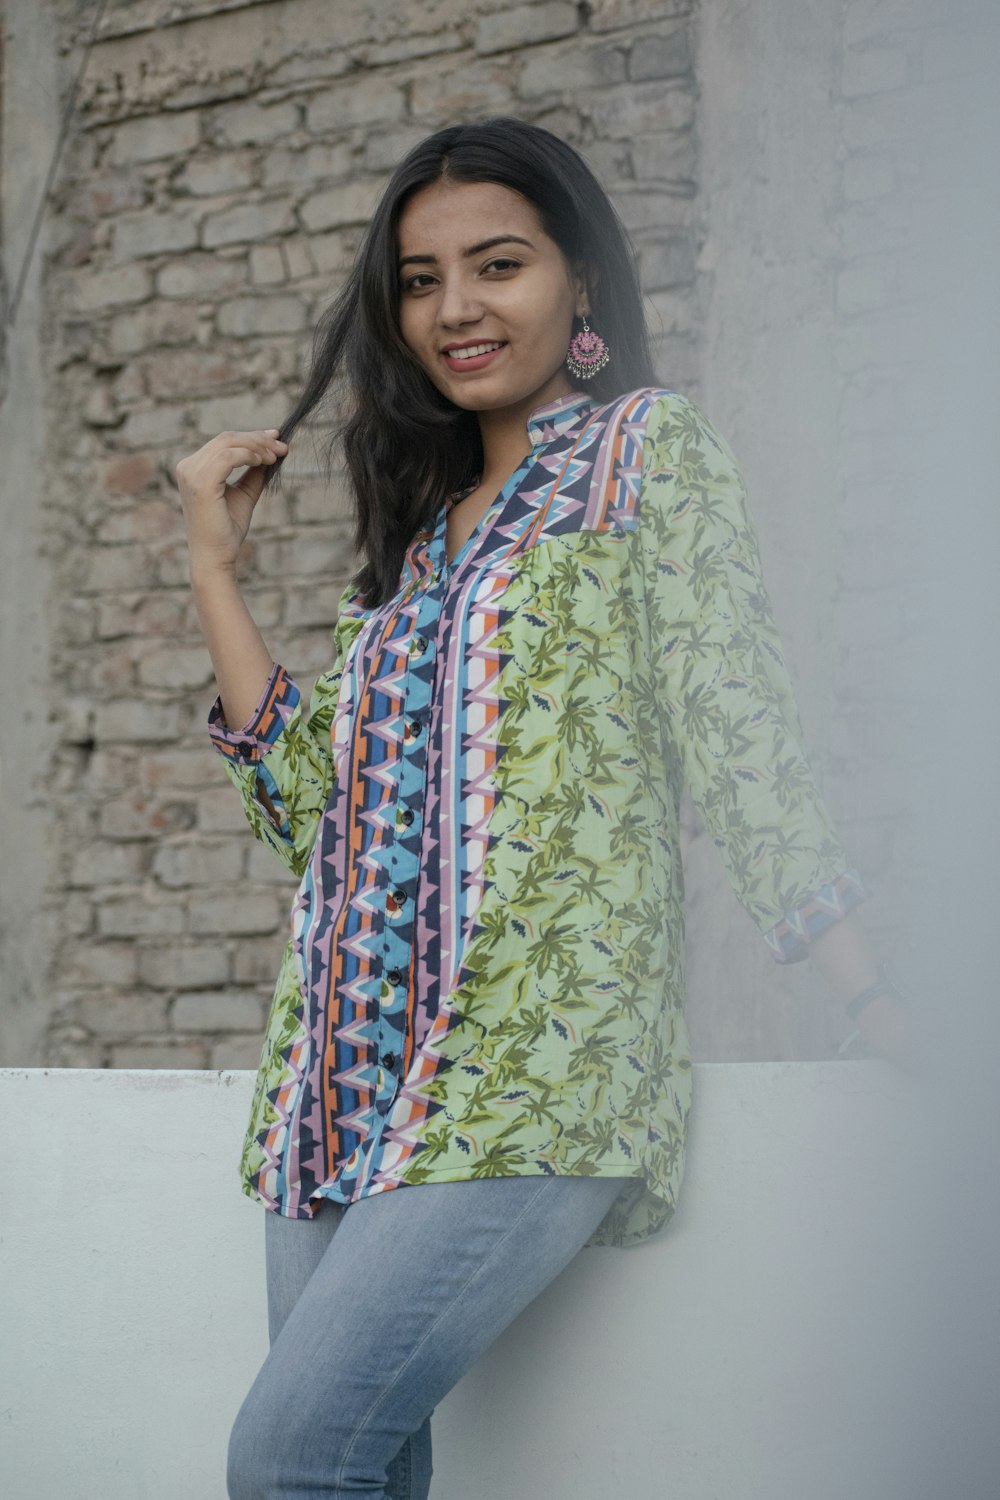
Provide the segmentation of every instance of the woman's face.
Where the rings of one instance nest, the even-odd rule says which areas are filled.
[[[399,222],[400,332],[438,390],[455,404],[467,410],[490,411],[518,405],[540,405],[574,389],[564,365],[575,315],[589,312],[585,281],[572,275],[560,248],[544,231],[534,206],[519,193],[496,183],[452,183],[441,180],[417,191],[404,207]],[[462,350],[487,345],[490,351],[463,357]]]

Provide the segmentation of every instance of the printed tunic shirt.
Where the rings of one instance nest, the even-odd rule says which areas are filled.
[[[276,662],[248,724],[231,729],[216,698],[208,727],[254,833],[298,877],[240,1165],[244,1193],[286,1217],[312,1217],[324,1197],[342,1204],[398,1187],[500,1175],[571,1174],[629,1179],[588,1244],[635,1245],[669,1221],[680,1189],[692,1085],[690,1045],[683,1012],[685,973],[679,798],[686,783],[738,899],[778,963],[805,958],[810,941],[869,895],[836,835],[811,769],[788,671],[766,591],[744,484],[732,450],[692,399],[654,386],[602,403],[579,390],[533,410],[527,425],[531,448],[452,561],[446,553],[446,498],[433,525],[413,536],[394,598],[372,609],[347,585],[334,631],[335,664],[317,680],[306,712],[293,677]]]

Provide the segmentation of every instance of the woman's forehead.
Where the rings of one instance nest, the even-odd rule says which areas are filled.
[[[544,234],[537,210],[522,194],[501,184],[490,182],[460,183],[437,181],[416,191],[402,209],[399,220],[398,239],[401,254],[416,253],[434,246],[461,253],[483,239],[508,232],[535,239]]]

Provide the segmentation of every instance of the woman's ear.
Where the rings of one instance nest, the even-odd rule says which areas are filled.
[[[591,316],[592,304],[592,293],[597,281],[596,273],[586,266],[579,264],[574,277],[574,285],[577,297],[575,310],[578,317]]]

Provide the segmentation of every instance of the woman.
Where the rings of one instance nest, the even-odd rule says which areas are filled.
[[[867,894],[833,830],[811,775],[737,465],[726,443],[690,399],[655,383],[632,250],[609,201],[577,152],[548,132],[509,118],[442,130],[414,148],[390,178],[348,282],[321,325],[304,395],[282,429],[221,434],[178,465],[195,597],[220,689],[208,725],[255,834],[299,877],[241,1164],[244,1192],[264,1204],[271,1350],[238,1416],[230,1443],[229,1496],[428,1496],[433,1406],[584,1244],[638,1244],[670,1219],[680,1185],[690,1096],[690,1051],[683,1015],[683,917],[677,810],[686,779],[740,900],[780,962],[818,954],[876,1050],[904,1055],[899,1003],[852,910]],[[258,502],[300,422],[318,410],[338,376],[361,567],[340,598],[335,664],[319,678],[305,716],[296,683],[270,655],[239,593],[234,563]]]

